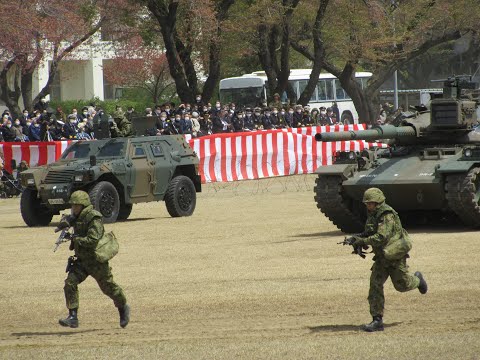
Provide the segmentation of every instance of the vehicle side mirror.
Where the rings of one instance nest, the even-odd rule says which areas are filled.
[[[16,161],[17,160],[13,159],[11,161],[11,168],[12,172],[14,170],[16,170],[17,166]]]
[[[171,155],[171,157],[174,161],[179,162],[181,161],[181,157],[178,151],[174,151],[170,153]]]
[[[92,167],[96,165],[97,161],[97,160],[95,155],[91,155],[90,158],[90,166],[92,166]]]

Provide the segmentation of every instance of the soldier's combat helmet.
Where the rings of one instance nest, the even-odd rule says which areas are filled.
[[[363,203],[373,202],[379,204],[384,202],[385,201],[385,197],[383,193],[380,189],[376,188],[370,188],[365,191],[363,198]]]
[[[85,206],[86,207],[91,205],[91,203],[89,195],[84,191],[78,190],[74,192],[73,192],[70,198],[70,204],[72,205],[76,204]]]

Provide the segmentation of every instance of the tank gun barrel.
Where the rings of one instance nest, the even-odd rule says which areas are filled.
[[[411,126],[406,126],[396,127],[392,125],[386,125],[382,126],[375,126],[368,130],[334,132],[324,133],[317,133],[315,136],[316,141],[330,142],[339,141],[361,140],[370,141],[385,139],[395,139],[408,137],[409,138],[416,137],[416,130]]]

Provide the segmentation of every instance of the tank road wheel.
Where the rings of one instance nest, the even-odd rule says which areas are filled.
[[[103,219],[105,223],[112,223],[116,221],[119,214],[120,208],[120,202],[118,193],[114,185],[107,181],[101,181],[94,186],[89,192],[90,199],[93,207],[103,215]]]
[[[24,221],[27,225],[31,227],[38,226],[45,226],[49,225],[53,217],[53,213],[49,211],[47,207],[43,206],[40,201],[37,197],[37,191],[27,188],[22,192],[20,203],[21,214]]]
[[[339,176],[319,176],[316,180],[316,185],[314,189],[316,195],[314,198],[320,211],[326,215],[340,230],[346,233],[358,233],[364,231],[364,221],[366,217],[365,209],[359,201],[350,198],[345,195],[342,190],[342,178]]]
[[[169,214],[174,217],[190,216],[194,211],[196,204],[196,194],[195,187],[191,179],[182,175],[183,176],[178,176],[172,179],[168,187],[165,197],[166,208]]]
[[[124,204],[120,206],[119,213],[117,219],[118,220],[126,220],[130,216],[133,206],[132,204]]]
[[[472,168],[467,174],[451,175],[447,177],[446,188],[446,198],[450,207],[465,225],[473,227],[480,227],[480,168]]]

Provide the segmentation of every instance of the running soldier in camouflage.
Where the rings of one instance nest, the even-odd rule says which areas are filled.
[[[98,243],[105,234],[104,228],[102,220],[102,216],[98,211],[94,210],[88,194],[83,191],[76,191],[71,195],[70,202],[72,209],[72,216],[68,217],[59,224],[59,229],[74,226],[74,232],[70,248],[75,251],[75,260],[69,262],[67,269],[68,275],[65,281],[64,291],[66,300],[66,305],[69,310],[69,316],[65,319],[59,320],[60,325],[74,328],[78,327],[77,311],[79,307],[78,285],[84,281],[90,275],[95,279],[103,293],[110,297],[119,311],[120,317],[120,326],[123,328],[127,326],[129,321],[130,309],[123,291],[121,287],[114,282],[110,267],[108,262],[100,262],[96,260],[95,250]]]
[[[413,275],[409,273],[406,262],[411,245],[407,232],[403,229],[397,212],[385,203],[385,196],[379,188],[370,188],[364,192],[363,201],[367,207],[368,215],[364,232],[355,236],[354,246],[371,246],[375,255],[373,259],[375,261],[371,269],[370,287],[368,299],[373,320],[370,324],[363,326],[363,330],[370,332],[384,330],[383,322],[384,304],[384,284],[389,276],[394,286],[397,291],[404,292],[418,288],[421,294],[425,294],[427,290],[427,284],[421,273],[417,272]]]

